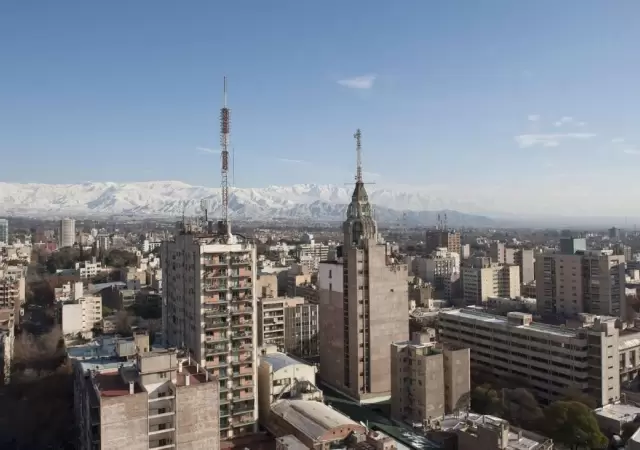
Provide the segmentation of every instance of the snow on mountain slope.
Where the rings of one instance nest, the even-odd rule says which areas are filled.
[[[190,185],[175,181],[154,181],[127,183],[87,183],[63,185],[0,183],[0,214],[41,216],[46,215],[104,215],[125,214],[163,216],[193,215],[199,210],[201,199],[207,199],[212,217],[221,213],[221,200],[220,189]],[[291,186],[271,186],[264,188],[233,188],[230,194],[230,204],[231,216],[240,219],[265,219],[278,218],[332,220],[343,220],[346,205],[350,202],[352,186],[302,184]],[[429,192],[425,188],[403,187],[386,188],[373,185],[367,187],[370,199],[381,220],[397,220],[404,212],[409,220],[430,220],[427,211],[452,210],[479,211],[474,205],[457,202],[445,197],[446,192]]]

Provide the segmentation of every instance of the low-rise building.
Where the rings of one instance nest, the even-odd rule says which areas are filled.
[[[219,393],[217,380],[191,359],[178,358],[174,350],[138,354],[133,365],[120,367],[115,369],[85,370],[82,363],[74,364],[74,409],[79,432],[79,450],[120,450],[125,447],[132,450],[153,449],[209,449],[216,450],[220,448],[219,420]]]
[[[7,309],[3,310],[0,310],[0,384],[8,384],[10,380],[13,357],[15,336],[15,332],[14,311],[11,309]]]
[[[258,405],[260,422],[264,425],[269,416],[271,404],[283,398],[297,397],[303,393],[310,393],[310,397],[304,398],[322,400],[322,393],[315,388],[317,367],[305,363],[295,359],[283,353],[275,352],[261,356],[258,371]]]
[[[85,335],[90,334],[94,328],[100,327],[102,322],[102,300],[100,296],[84,296],[74,300],[61,304],[61,313],[62,331],[64,335],[74,335],[79,333]]]

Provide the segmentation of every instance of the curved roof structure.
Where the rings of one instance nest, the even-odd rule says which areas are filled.
[[[274,403],[271,407],[271,412],[279,416],[313,441],[322,441],[335,439],[336,435],[333,431],[337,428],[341,428],[340,433],[338,435],[355,431],[362,433],[366,433],[366,427],[352,420],[338,411],[321,402],[304,400],[281,400]]]

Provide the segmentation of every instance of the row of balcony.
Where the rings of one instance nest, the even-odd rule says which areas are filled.
[[[230,265],[235,266],[251,265],[251,259],[247,257],[232,257],[228,258],[220,257],[217,258],[213,257],[206,257],[202,259],[202,265],[207,267],[214,266],[226,266]]]

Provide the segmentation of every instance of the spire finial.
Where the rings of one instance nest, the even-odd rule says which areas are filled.
[[[356,133],[353,135],[356,140],[357,163],[356,182],[360,183],[363,181],[362,176],[362,163],[361,154],[362,150],[361,145],[361,130],[357,129]]]

